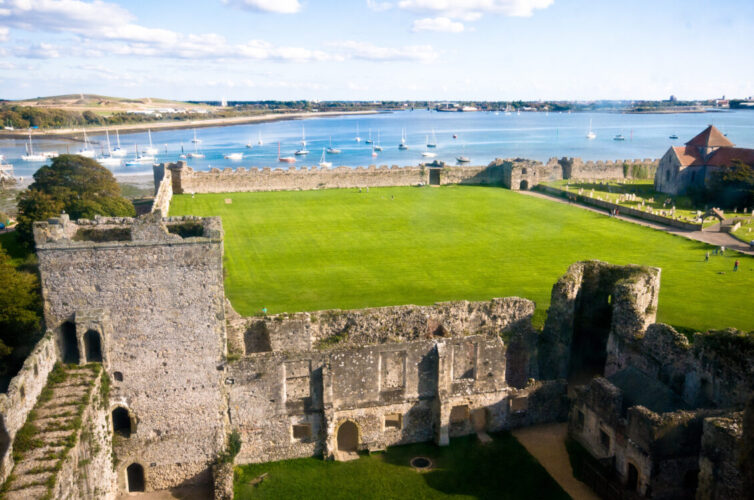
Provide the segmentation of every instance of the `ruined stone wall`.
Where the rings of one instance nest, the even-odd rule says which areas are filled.
[[[58,358],[57,346],[52,332],[48,332],[37,344],[25,361],[20,371],[10,382],[7,392],[0,395],[0,452],[1,456],[0,469],[0,484],[5,481],[13,468],[14,463],[11,452],[13,440],[17,432],[26,421],[47,381],[48,376]]]
[[[102,219],[69,223],[66,216],[49,223],[36,223],[35,230],[46,324],[59,336],[64,322],[83,318],[100,317],[110,326],[99,331],[105,368],[113,381],[109,410],[119,407],[127,409],[133,423],[131,437],[117,441],[115,449],[119,462],[118,475],[122,478],[128,465],[138,463],[144,466],[148,490],[208,480],[208,465],[224,442],[224,398],[219,370],[225,356],[224,297],[222,274],[222,231],[219,219],[177,218],[163,219],[151,215],[138,219]],[[167,227],[199,230],[201,235],[182,237],[168,231]],[[116,241],[101,241],[105,237]]]
[[[743,464],[741,460],[742,429],[743,419],[742,413],[736,413],[726,417],[706,418],[704,422],[701,451],[699,459],[699,468],[698,485],[696,499],[701,500],[717,500],[737,498],[745,498],[743,479],[741,471]]]
[[[166,165],[164,164],[154,166],[154,177],[156,189],[155,197],[152,204],[151,212],[155,212],[159,210],[162,215],[166,217],[169,213],[169,208],[173,193],[172,188],[172,171],[164,166]]]

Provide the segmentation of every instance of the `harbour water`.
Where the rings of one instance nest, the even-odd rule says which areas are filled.
[[[194,169],[251,167],[299,168],[319,165],[324,148],[331,146],[341,150],[341,154],[327,154],[325,160],[336,166],[396,165],[405,166],[435,159],[454,164],[458,156],[467,156],[471,165],[484,165],[496,158],[522,157],[542,161],[552,157],[572,156],[590,160],[610,160],[660,157],[670,145],[681,145],[710,124],[717,126],[736,144],[743,147],[754,147],[754,111],[725,111],[705,113],[667,114],[577,113],[493,113],[489,112],[449,113],[420,110],[364,115],[338,116],[197,129],[198,151],[206,156],[202,159],[186,159]],[[182,153],[194,152],[192,129],[152,131],[152,143],[159,151],[157,162],[177,161]],[[0,152],[15,168],[16,175],[30,177],[42,163],[24,162],[20,158],[25,152],[25,140],[0,139]],[[75,152],[82,148],[82,143],[45,137],[34,141],[34,151]],[[141,150],[149,144],[146,132],[120,135],[121,146],[129,151],[126,161],[134,158],[137,147]],[[289,165],[278,162],[278,142],[283,156],[292,156],[300,146],[304,128],[309,155],[298,156],[295,164]],[[134,174],[151,173],[151,164],[128,166],[110,167],[117,174]],[[89,136],[98,152],[106,147],[105,136]],[[372,145],[367,143],[370,133],[375,145],[379,143],[384,149],[373,156]],[[404,129],[409,150],[397,149]],[[437,148],[426,148],[427,138],[432,139],[433,129],[436,137]],[[585,138],[591,121],[596,138],[591,140]],[[241,160],[224,159],[229,153],[243,153]],[[435,152],[436,158],[422,157],[424,151]],[[625,137],[624,141],[613,140],[619,133]],[[362,141],[356,142],[357,128]],[[668,138],[674,134],[678,136],[677,141]],[[257,144],[261,135],[263,145]]]

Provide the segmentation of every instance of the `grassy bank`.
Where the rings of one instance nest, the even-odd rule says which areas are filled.
[[[344,463],[311,458],[237,467],[235,490],[237,500],[294,498],[299,499],[451,499],[520,499],[525,498],[568,499],[567,495],[528,452],[508,433],[493,435],[494,441],[490,444],[481,446],[475,436],[453,439],[450,446],[441,448],[431,444],[417,444],[390,448],[384,453],[361,456],[358,460]],[[430,472],[418,473],[409,466],[410,459],[417,456],[429,457],[435,466]],[[264,473],[268,474],[261,484],[253,487],[249,482]]]
[[[750,305],[750,291],[754,285],[754,259],[732,253],[703,262],[707,245],[565,205],[496,188],[464,186],[450,186],[439,188],[380,188],[362,192],[352,189],[309,191],[218,194],[174,197],[171,215],[222,215],[225,234],[226,291],[236,310],[248,316],[266,307],[270,313],[407,304],[427,304],[448,300],[485,300],[493,297],[522,296],[537,302],[539,322],[549,304],[551,287],[575,260],[598,259],[618,264],[641,264],[663,268],[658,320],[687,328],[704,329],[730,326],[754,330],[754,317]],[[735,258],[741,261],[740,272],[731,272]]]

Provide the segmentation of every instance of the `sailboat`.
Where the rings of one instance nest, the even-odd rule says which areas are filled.
[[[405,131],[405,127],[402,131],[401,141],[398,147],[399,150],[408,150],[409,148],[406,142]]]
[[[151,130],[148,129],[148,133],[149,147],[144,149],[143,152],[148,155],[156,155],[158,152],[157,148],[153,146],[151,134]]]
[[[252,150],[253,146],[251,138],[251,136],[249,140],[246,144],[245,147]]]
[[[22,155],[21,158],[23,161],[40,162],[45,162],[49,157],[42,153],[35,154],[33,150],[32,139],[31,134],[29,134],[29,141],[26,147],[27,153],[26,155]]]
[[[368,139],[364,142],[367,144],[373,144],[373,142],[371,133],[371,129],[370,127],[368,135]]]
[[[324,168],[328,168],[332,167],[332,162],[329,162],[325,160],[326,156],[326,152],[324,147],[322,153],[321,160],[320,158],[319,166]]]
[[[333,147],[332,144],[332,140],[330,135],[330,145],[327,149],[326,152],[330,154],[340,154],[342,151],[339,149]]]
[[[119,166],[121,163],[121,159],[117,157],[113,156],[109,136],[109,132],[110,131],[106,130],[107,150],[107,155],[100,156],[97,160],[101,165],[106,166]]]
[[[356,134],[355,141],[357,142],[361,142],[362,139],[361,138],[359,134],[359,126],[357,122],[356,127]]]
[[[457,162],[460,163],[469,163],[470,161],[470,159],[463,154],[457,157],[456,158]],[[465,145],[464,143],[463,150],[465,153]]]
[[[668,137],[673,140],[677,140],[679,138],[677,134],[674,133]]]
[[[197,138],[196,129],[193,130],[194,135],[192,140],[191,142],[195,144],[201,143],[202,141],[202,140]]]
[[[140,154],[138,149],[138,145],[136,145],[135,155],[134,159],[126,162],[125,165],[128,166],[138,166],[138,165],[154,163],[155,159],[154,155]]]
[[[258,136],[258,145],[261,146],[264,144],[262,138],[261,131],[259,131]]]
[[[378,156],[377,150],[376,152],[374,145],[372,148],[372,152],[371,155],[373,158]]]
[[[127,151],[121,147],[118,130],[116,128],[116,134],[117,146],[111,150],[111,156],[119,157],[123,157],[127,155]]]
[[[378,129],[377,144],[373,146],[374,151],[382,151],[383,149],[381,145],[380,136],[380,132]]]
[[[430,148],[436,148],[437,146],[436,138],[434,129],[432,129],[432,138],[431,143],[428,139],[427,143],[427,147]]]
[[[596,138],[596,134],[593,132],[592,127],[592,121],[590,118],[589,128],[586,138],[591,140]]]
[[[421,153],[422,157],[433,158],[437,156],[437,154],[428,150],[427,150]],[[429,138],[427,135],[426,140],[427,144],[427,148],[429,148]]]
[[[617,134],[613,139],[615,141],[625,141],[625,137],[621,134]]]
[[[182,142],[181,143],[181,153],[179,156],[180,159],[186,159],[187,157],[186,153],[185,155],[184,146]]]
[[[296,162],[296,158],[291,156],[285,157],[281,157],[280,154],[280,142],[278,142],[278,161],[284,163],[294,163]]]
[[[294,153],[297,156],[301,156],[306,155],[310,152],[306,149],[307,141],[306,143],[305,133],[305,129],[306,128],[302,127],[302,139],[300,143],[302,147]]]
[[[78,155],[89,158],[94,158],[95,154],[94,150],[90,148],[86,132],[84,129],[84,147],[77,152]]]
[[[238,161],[243,159],[243,153],[237,152],[233,153],[231,153],[224,155],[224,158],[230,160],[234,160]]]
[[[194,143],[194,150],[196,150],[192,153],[190,153],[186,154],[187,158],[198,159],[202,159],[206,156],[198,151],[197,143],[195,141]]]

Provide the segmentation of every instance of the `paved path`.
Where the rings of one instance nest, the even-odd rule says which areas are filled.
[[[716,246],[724,246],[728,249],[735,250],[742,253],[750,255],[754,255],[754,250],[749,245],[726,233],[723,233],[712,230],[700,231],[686,231],[657,223],[622,215],[618,215],[618,219],[687,238],[693,240]],[[535,191],[519,191],[519,193],[534,197],[545,199],[559,203],[573,206],[596,213],[608,216],[605,210],[577,203],[570,202],[564,199]]]
[[[171,490],[167,490],[142,493],[125,493],[116,497],[116,500],[174,500],[178,499],[183,500],[207,500],[213,498],[213,493],[211,487],[206,484],[201,486],[185,487],[175,488]]]
[[[514,430],[512,434],[539,462],[564,490],[575,500],[599,500],[598,496],[585,484],[574,478],[568,454],[565,445],[565,441],[567,433],[567,424],[563,423],[541,425]]]

